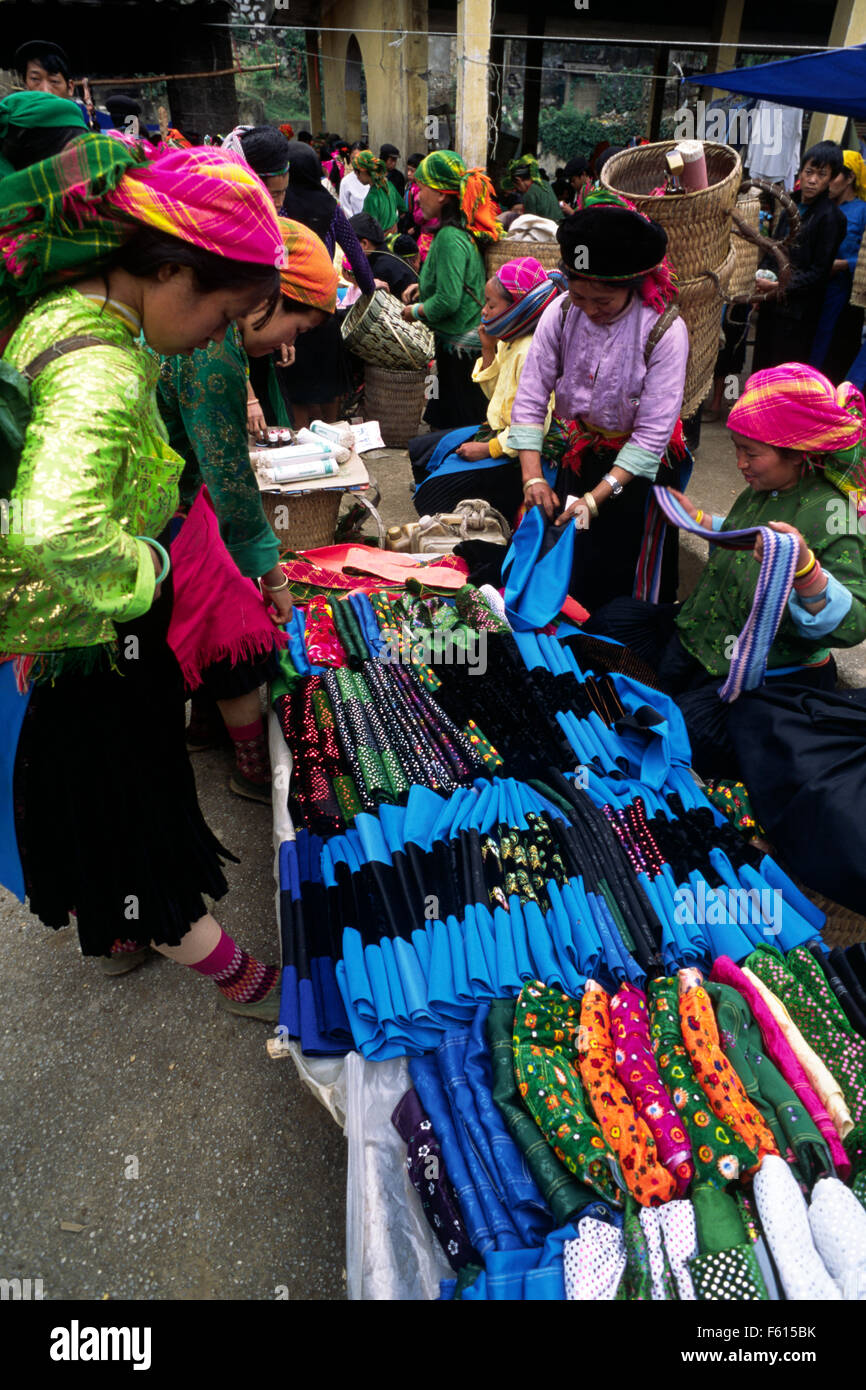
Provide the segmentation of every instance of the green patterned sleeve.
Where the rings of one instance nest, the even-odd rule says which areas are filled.
[[[135,442],[130,405],[143,401],[150,388],[140,364],[130,352],[108,345],[68,354],[44,369],[32,389],[32,409],[13,494],[34,523],[7,536],[7,547],[30,572],[45,579],[75,607],[112,621],[127,621],[142,615],[152,604],[155,582],[153,558],[145,542],[128,533],[112,516],[115,488],[123,477]],[[177,478],[177,460],[172,456],[148,461],[151,479],[169,488]]]
[[[225,545],[242,574],[251,578],[266,574],[277,562],[280,555],[276,538],[264,514],[259,488],[250,462],[246,421],[246,362],[231,329],[222,343],[213,343],[187,357],[176,357],[163,362],[159,400],[173,446],[187,459],[183,488],[188,495],[190,478],[196,469],[209,490]]]

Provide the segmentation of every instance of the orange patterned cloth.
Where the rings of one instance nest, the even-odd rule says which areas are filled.
[[[644,1119],[637,1114],[615,1071],[615,1050],[611,1029],[609,996],[595,980],[587,980],[581,1008],[578,1041],[579,1070],[587,1096],[606,1141],[617,1157],[625,1183],[633,1197],[643,1206],[656,1206],[673,1198],[677,1191],[676,1179],[661,1163],[655,1141]]]
[[[690,968],[679,971],[679,1012],[682,1037],[696,1077],[714,1113],[751,1148],[757,1151],[759,1161],[749,1172],[757,1171],[764,1157],[779,1152],[772,1134],[746,1093],[739,1078],[721,1048],[716,1021],[710,998],[703,986],[703,979],[699,970]]]
[[[332,314],[336,308],[337,273],[323,241],[303,224],[281,216],[278,220],[286,255],[286,265],[280,270],[281,292],[287,298],[319,309]]]

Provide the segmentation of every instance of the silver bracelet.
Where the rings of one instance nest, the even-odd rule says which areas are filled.
[[[262,589],[269,593],[276,593],[281,592],[288,588],[290,583],[289,577],[284,573],[283,583],[276,586],[270,586],[265,584],[263,580],[260,581]]]

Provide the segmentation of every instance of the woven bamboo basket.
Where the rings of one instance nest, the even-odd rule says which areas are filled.
[[[417,321],[409,322],[402,318],[402,304],[390,291],[376,290],[372,296],[362,296],[350,309],[342,325],[342,334],[347,347],[366,362],[394,371],[413,372],[424,368],[434,356],[435,346],[432,331],[425,325]]]
[[[687,419],[694,413],[709,391],[713,380],[713,372],[720,345],[722,305],[722,293],[727,292],[736,262],[736,251],[732,245],[723,264],[715,270],[718,286],[712,276],[706,274],[680,283],[678,300],[680,311],[689,331],[689,352],[681,413],[682,419]]]
[[[665,155],[677,142],[666,141],[626,150],[606,161],[601,176],[603,186],[629,199],[638,210],[657,221],[667,232],[669,261],[679,280],[679,308],[689,332],[690,347],[681,413],[684,420],[693,414],[710,389],[720,340],[722,299],[719,291],[727,292],[735,267],[735,252],[732,242],[732,217],[742,178],[741,158],[727,145],[703,142],[710,186],[696,192],[666,196],[651,196],[651,190],[663,184],[666,170]]]
[[[332,544],[334,540],[337,517],[344,494],[343,490],[315,490],[301,494],[271,490],[260,493],[264,511],[279,543],[280,553],[304,550]]]
[[[611,157],[602,168],[601,182],[607,188],[628,198],[639,210],[663,226],[668,236],[668,251],[671,263],[681,281],[693,279],[708,269],[717,270],[727,259],[731,230],[731,215],[735,207],[742,178],[742,166],[738,154],[728,145],[703,142],[710,187],[695,192],[665,196],[651,196],[651,190],[663,184],[666,171],[665,154],[675,147],[676,141],[665,141],[625,150]]]
[[[850,297],[850,303],[857,307],[866,308],[866,237],[860,248],[854,274],[852,291]]]
[[[731,239],[735,254],[735,266],[727,292],[731,295],[745,294],[753,289],[755,277],[759,262],[759,248],[740,235],[734,224]],[[738,197],[735,212],[757,233],[760,229],[760,197],[754,189],[749,189]]]
[[[555,269],[560,265],[561,251],[558,241],[546,242],[539,242],[524,238],[508,237],[488,246],[486,252],[486,267],[488,278],[494,276],[500,267],[511,260],[530,256],[536,258],[545,269]]]
[[[365,414],[367,419],[378,421],[384,444],[390,448],[406,448],[410,439],[419,433],[421,419],[426,403],[425,391],[426,371],[396,371],[368,364],[365,373]]]

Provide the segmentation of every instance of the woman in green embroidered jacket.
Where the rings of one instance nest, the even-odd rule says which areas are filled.
[[[496,219],[498,211],[489,177],[480,169],[468,169],[456,153],[445,150],[426,155],[415,173],[419,203],[426,218],[439,218],[439,225],[421,271],[419,284],[403,291],[404,319],[424,321],[434,332],[436,344],[437,382],[424,417],[432,429],[446,429],[475,424],[485,416],[487,401],[481,389],[472,379],[474,364],[482,349],[478,332],[484,303],[486,276],[481,250],[484,244],[498,240],[502,230]]]
[[[140,341],[167,355],[191,351],[223,336],[230,321],[259,307],[263,325],[276,304],[284,252],[274,206],[255,175],[220,152],[204,148],[149,155],[148,148],[94,135],[70,144],[61,154],[0,182],[0,335],[6,363],[22,372],[46,349],[63,349],[32,381],[30,419],[9,495],[34,526],[4,536],[0,557],[0,689],[3,699],[0,805],[0,861],[5,882],[51,928],[65,927],[73,911],[83,954],[104,956],[147,945],[213,979],[231,1011],[276,1018],[279,971],[248,954],[220,927],[204,902],[227,891],[221,865],[227,854],[203,821],[184,744],[184,692],[179,666],[166,641],[173,579],[166,547],[183,461],[167,444],[155,403],[157,363]],[[58,274],[74,283],[52,290]],[[71,216],[86,203],[88,217]]]
[[[163,359],[159,390],[160,406],[171,444],[187,462],[180,484],[181,505],[188,515],[170,550],[175,573],[175,602],[168,637],[192,694],[192,716],[188,738],[189,746],[202,748],[225,738],[215,705],[232,740],[236,765],[228,786],[235,794],[270,803],[270,771],[266,735],[259,702],[258,689],[276,674],[274,626],[250,580],[260,580],[280,624],[289,620],[292,604],[279,561],[278,541],[263,511],[259,488],[250,463],[245,415],[249,359],[259,359],[282,345],[291,349],[298,335],[319,326],[335,308],[337,276],[323,241],[302,224],[280,217],[280,228],[288,264],[280,273],[281,300],[269,323],[259,328],[257,315],[245,316],[227,330],[225,338],[191,354]],[[203,564],[210,574],[205,589],[199,589],[198,577]]]

